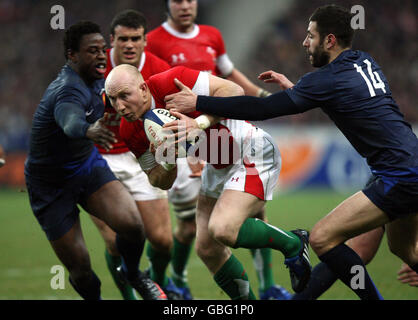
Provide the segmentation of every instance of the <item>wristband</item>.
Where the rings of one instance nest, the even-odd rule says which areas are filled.
[[[176,164],[161,163],[161,165],[166,171],[170,171],[174,169],[176,166]]]
[[[268,91],[260,88],[258,92],[257,93],[257,97],[261,97],[262,98],[270,96],[272,94]]]
[[[194,120],[197,122],[198,126],[201,130],[204,130],[210,127],[211,125],[209,118],[205,115],[200,115]]]

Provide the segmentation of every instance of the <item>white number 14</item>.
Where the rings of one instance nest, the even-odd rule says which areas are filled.
[[[361,67],[356,64],[354,64],[355,69],[356,68],[357,72],[359,72],[365,81],[368,87],[371,97],[377,96],[374,89],[380,89],[385,93],[386,93],[385,86],[384,82],[381,79],[378,73],[372,71],[371,63],[367,58],[363,61],[367,66],[368,73],[372,81],[372,83],[363,71]],[[377,82],[376,80],[377,77]]]

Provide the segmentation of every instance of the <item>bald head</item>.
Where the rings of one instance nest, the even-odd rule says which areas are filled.
[[[106,95],[107,95],[114,109],[122,116],[129,121],[135,121],[141,117],[143,113],[147,111],[150,107],[150,103],[151,101],[149,89],[137,68],[131,65],[126,64],[122,64],[115,67],[109,74],[106,79],[105,86]]]
[[[144,81],[142,76],[138,69],[132,65],[126,64],[121,64],[112,69],[112,70],[107,77],[105,83],[105,89],[107,95],[113,95],[126,86],[138,86]]]

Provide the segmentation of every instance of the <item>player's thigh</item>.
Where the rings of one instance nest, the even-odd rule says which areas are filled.
[[[85,204],[85,209],[91,214],[99,218],[112,228],[116,232],[122,228],[134,225],[142,225],[142,221],[138,210],[134,200],[125,187],[117,180],[113,180],[103,185],[88,197]]]
[[[378,227],[378,228],[362,234],[351,239],[347,241],[347,245],[353,249],[361,258],[366,265],[372,260],[376,253],[380,245],[382,238],[384,234],[384,227]]]
[[[400,219],[395,220],[387,224],[386,225],[387,238],[389,247],[391,251],[400,257],[409,264],[418,262],[418,214],[412,214]],[[404,260],[413,260],[411,261],[406,261]]]
[[[360,234],[364,233],[383,225],[389,221],[389,217],[380,209],[375,205],[360,191],[345,200],[314,226],[310,235],[310,241],[313,248],[318,255],[345,241]]]
[[[223,240],[230,241],[236,240],[240,227],[246,219],[253,216],[262,210],[266,202],[253,195],[245,192],[227,189],[223,191],[212,212],[209,225],[210,232],[214,234],[215,238],[227,238]]]
[[[68,232],[57,240],[50,241],[51,246],[59,259],[71,273],[76,272],[90,272],[91,267],[89,255],[86,246],[82,232],[79,217],[76,222]]]
[[[170,216],[169,205],[167,199],[155,199],[157,200],[140,201],[136,201],[137,206],[141,215],[144,225],[146,235],[151,244],[164,247],[171,247],[172,241],[172,226]]]

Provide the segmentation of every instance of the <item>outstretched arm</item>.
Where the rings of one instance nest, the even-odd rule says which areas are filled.
[[[235,119],[250,120],[264,120],[280,116],[301,113],[312,107],[300,107],[295,104],[286,92],[280,92],[269,96],[265,98],[260,98],[248,96],[240,96],[239,92],[232,94],[222,94],[222,90],[211,92],[211,96],[198,96],[190,90],[187,86],[183,85],[180,81],[176,80],[177,85],[181,91],[165,97],[166,108],[181,113],[189,113],[197,110],[203,113]],[[283,88],[290,88],[294,86],[285,76],[269,71],[259,76],[264,80],[277,83]],[[219,84],[223,84],[218,79],[214,79]]]
[[[289,97],[286,92],[280,92],[265,98],[260,98],[248,96],[243,96],[220,98],[216,97],[198,96],[196,103],[196,110],[201,112],[233,119],[250,120],[264,120],[286,115],[290,115],[304,112],[305,110],[298,107]]]

